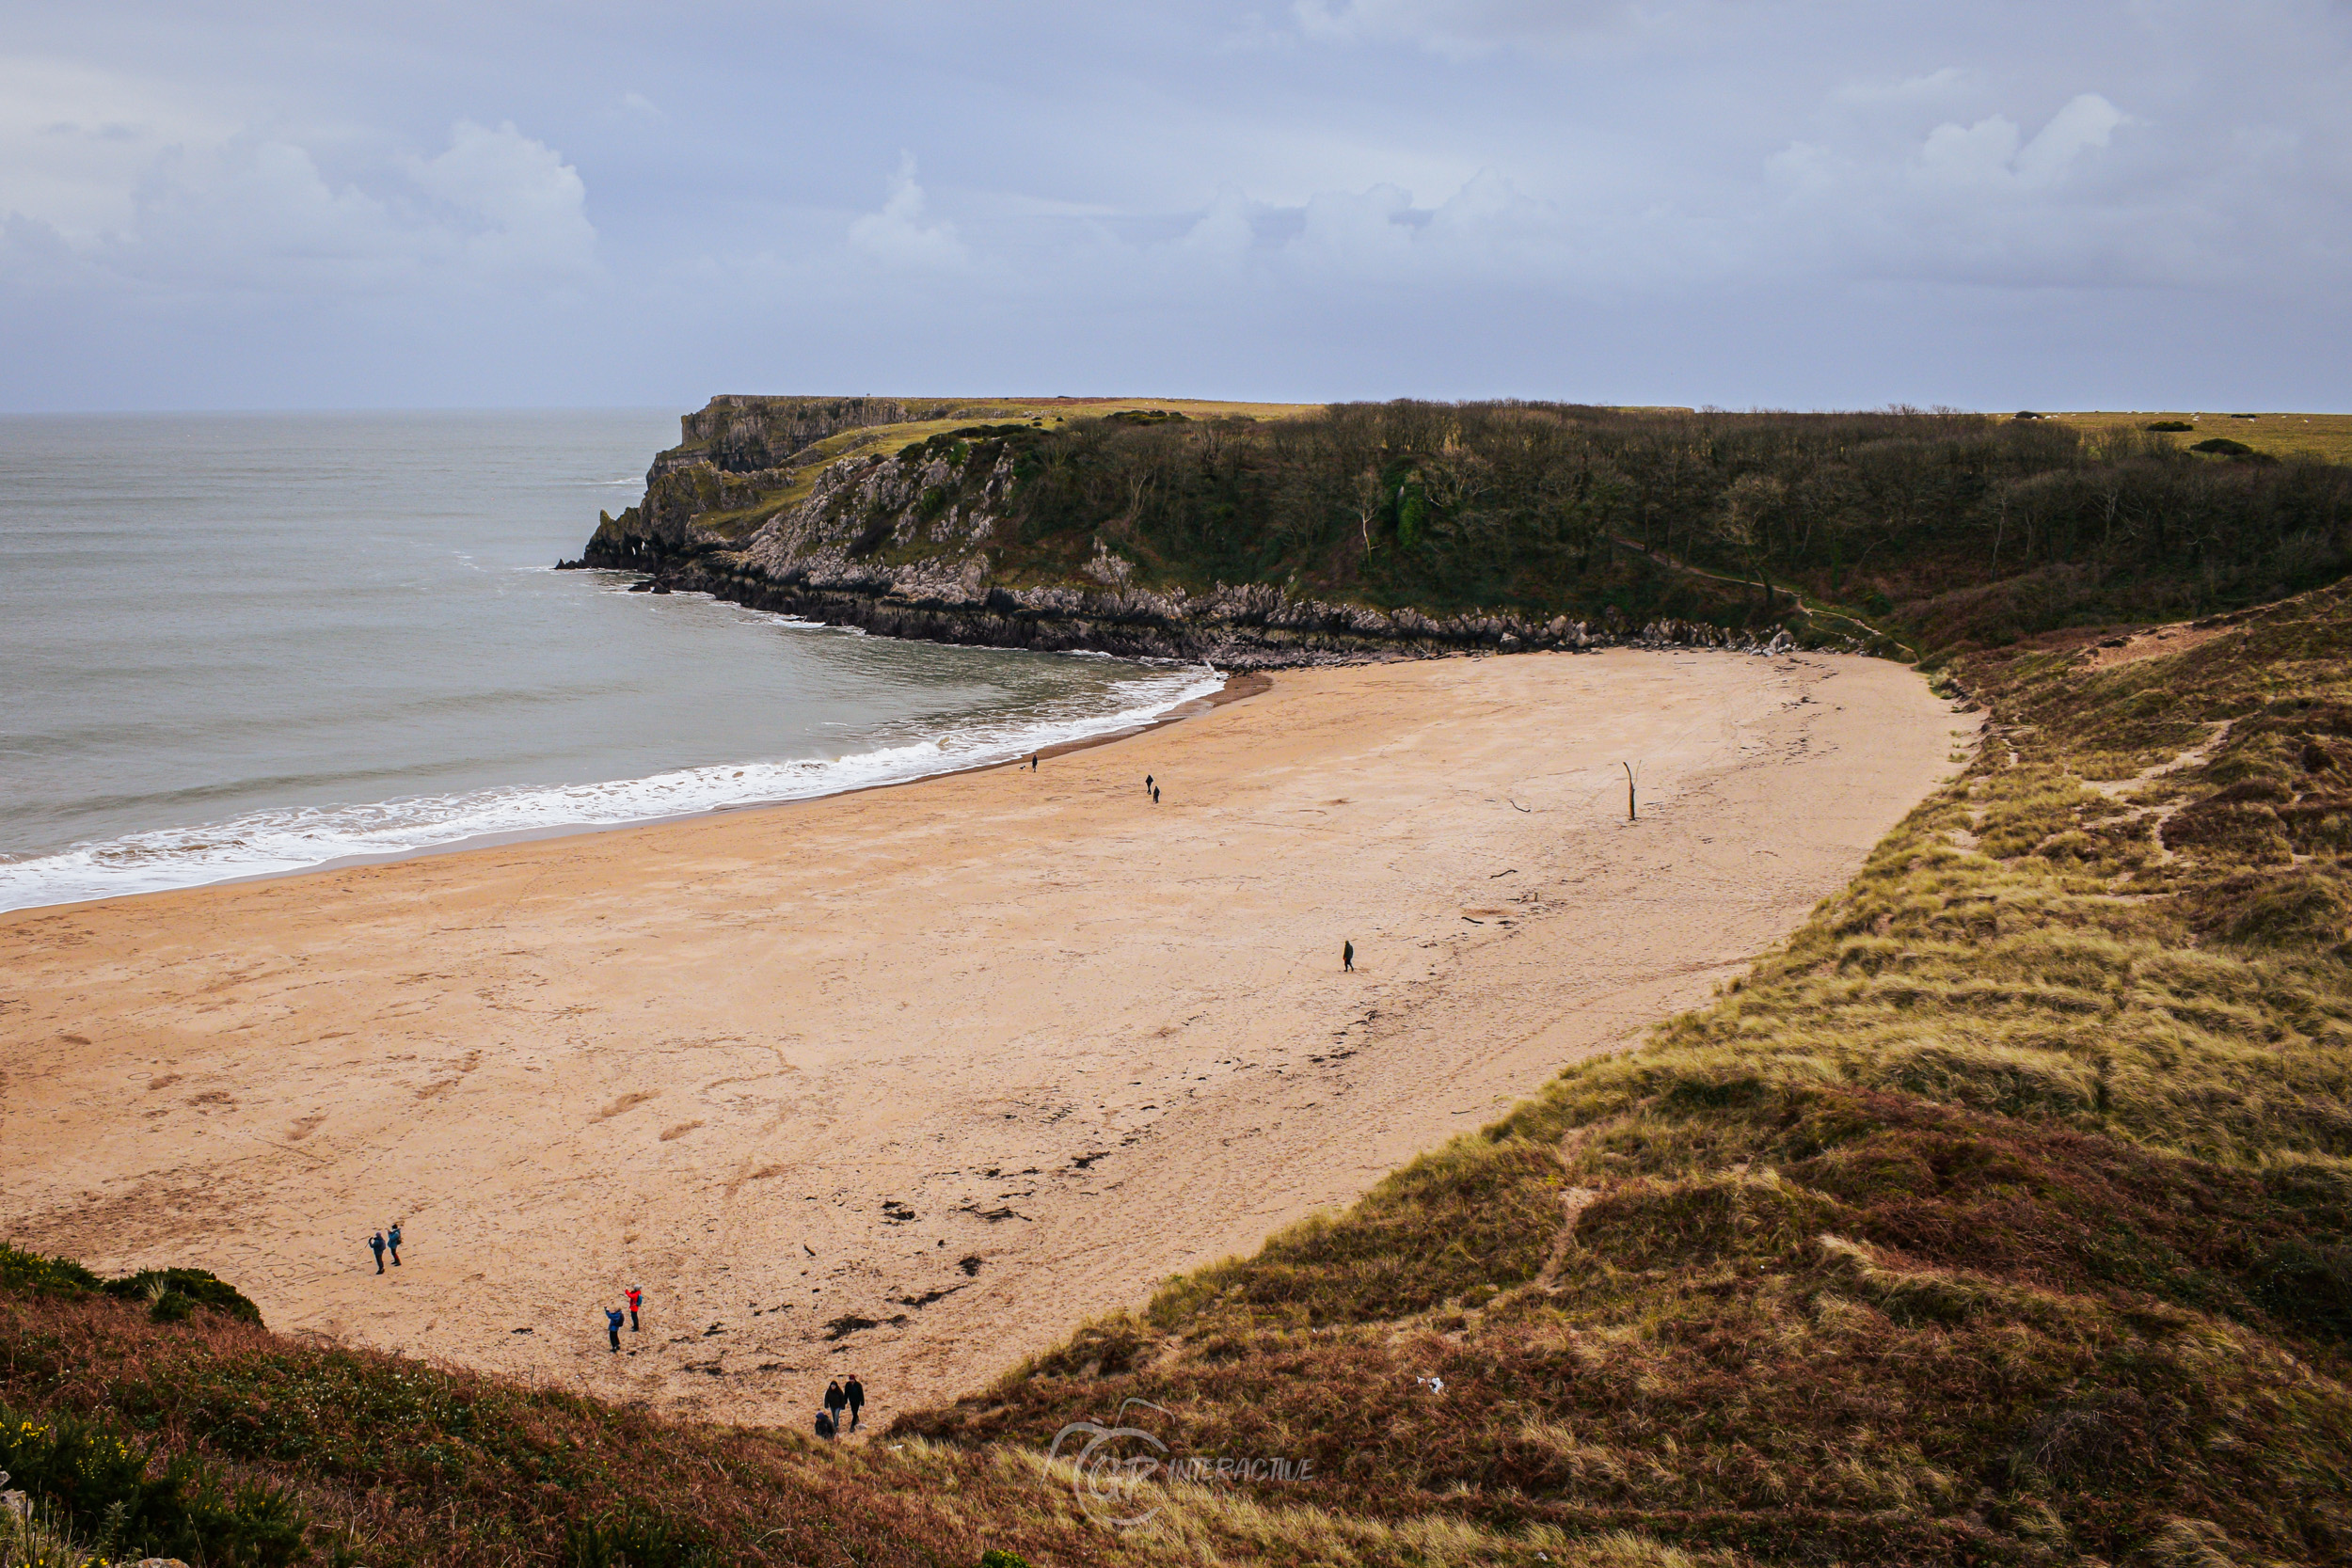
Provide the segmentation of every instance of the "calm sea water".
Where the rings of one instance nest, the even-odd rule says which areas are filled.
[[[649,456],[678,437],[674,414],[629,413],[0,417],[0,909],[67,902],[412,851],[479,835],[643,819],[899,780],[1120,727],[1216,688],[1202,668],[899,642],[787,620],[696,596],[627,594],[628,574],[550,570],[582,545],[598,513],[637,501]]]

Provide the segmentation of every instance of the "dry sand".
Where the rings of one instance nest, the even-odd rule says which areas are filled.
[[[1092,1316],[1141,1303],[1163,1275],[1238,1251],[1498,1112],[1565,1063],[1632,1039],[1790,929],[1950,767],[1961,721],[1908,670],[1871,659],[1618,652],[1422,662],[1278,675],[1270,691],[1188,721],[1044,763],[756,812],[0,917],[0,1231],[112,1272],[173,1263],[210,1267],[258,1300],[270,1323],[734,1419],[805,1421],[828,1375],[863,1373],[881,1415],[970,1389]],[[648,1292],[647,1327],[609,1354],[599,1309],[633,1282]],[[404,1266],[376,1277],[364,1239],[395,1215],[407,1222]],[[1643,820],[1627,825],[1621,757],[1643,761]]]

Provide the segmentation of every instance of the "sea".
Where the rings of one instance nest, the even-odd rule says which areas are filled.
[[[552,569],[580,552],[598,517],[638,501],[650,456],[679,438],[675,411],[0,416],[0,910],[53,905],[383,859],[501,837],[617,825],[806,798],[1003,760],[1147,721],[1222,684],[1205,666],[898,641],[687,594],[630,594],[631,573]]]

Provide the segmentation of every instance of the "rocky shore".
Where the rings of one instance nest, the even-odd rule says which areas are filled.
[[[1009,499],[1022,474],[1027,424],[975,425],[937,435],[890,454],[867,451],[826,462],[809,455],[815,441],[864,423],[904,420],[907,408],[885,400],[722,399],[686,421],[688,441],[655,459],[644,502],[600,523],[581,558],[562,566],[639,569],[652,592],[696,591],[752,607],[899,638],[954,643],[1197,660],[1233,670],[1272,669],[1484,651],[1585,650],[1620,645],[1711,646],[1765,654],[1795,645],[1783,630],[1747,634],[1680,619],[1634,624],[1611,611],[1592,620],[1484,610],[1442,615],[1300,597],[1273,583],[1217,584],[1206,591],[1136,586],[1136,562],[1117,546],[1115,519],[1092,539],[1092,556],[1057,580],[1041,581],[1035,562],[1009,573],[1004,557],[1017,531]]]

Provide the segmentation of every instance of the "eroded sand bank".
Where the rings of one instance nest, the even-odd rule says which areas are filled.
[[[294,879],[0,916],[0,1231],[112,1271],[177,1262],[210,1267],[254,1296],[271,1323],[739,1419],[803,1421],[828,1376],[860,1371],[880,1414],[969,1389],[1091,1316],[1141,1302],[1167,1274],[1237,1251],[1497,1112],[1570,1059],[1629,1040],[1787,932],[1950,767],[1959,721],[1906,669],[1867,659],[1622,652],[1426,662],[1281,674],[1267,693],[1183,723],[1045,763],[820,801]],[[608,1354],[600,1310],[632,1282],[648,1292],[646,1330]],[[364,1239],[395,1215],[407,1222],[404,1266],[376,1277]],[[1643,762],[1643,821],[1626,824],[1621,758]]]

